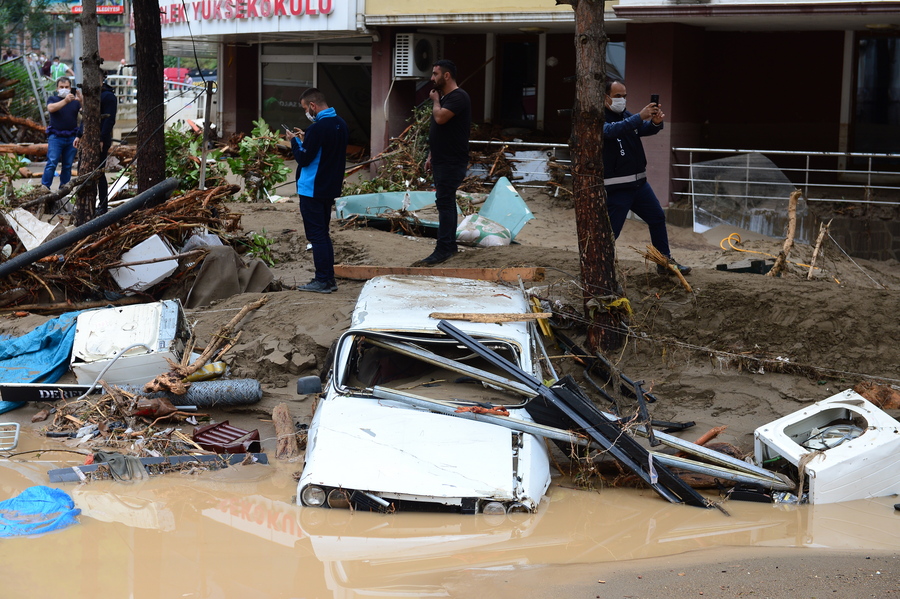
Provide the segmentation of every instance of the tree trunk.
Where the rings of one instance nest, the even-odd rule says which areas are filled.
[[[145,191],[165,179],[165,141],[164,136],[165,118],[163,64],[160,10],[159,3],[155,0],[133,0],[132,6],[135,34],[137,110],[138,121],[137,130],[137,143],[139,159],[137,161],[137,177],[138,193]]]
[[[604,111],[605,57],[607,41],[603,25],[604,2],[600,0],[573,0],[576,28],[575,42],[576,56],[576,99],[573,114],[573,126],[570,144],[573,166],[573,187],[585,311],[590,322],[588,326],[587,345],[592,352],[598,348],[609,350],[621,347],[622,335],[618,316],[601,308],[590,308],[589,303],[592,299],[617,295],[615,264],[615,241],[608,215],[603,180],[603,165],[602,156]]]
[[[100,113],[100,90],[102,82],[98,41],[98,21],[96,11],[97,0],[83,0],[83,13],[79,17],[82,30],[83,50],[81,70],[83,74],[81,91],[83,100],[82,113],[83,134],[79,143],[80,158],[78,164],[78,174],[92,173],[100,166],[101,156]],[[90,178],[78,191],[74,214],[76,226],[83,225],[92,219],[95,212],[97,188],[96,178]]]

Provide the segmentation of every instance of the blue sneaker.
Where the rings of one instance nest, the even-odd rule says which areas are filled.
[[[305,285],[297,287],[298,292],[299,291],[322,293],[332,293],[333,291],[337,291],[337,285],[333,280],[329,282],[324,282],[314,279]]]

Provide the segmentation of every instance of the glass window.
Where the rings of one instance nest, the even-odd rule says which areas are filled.
[[[855,110],[853,128],[853,150],[857,152],[888,153],[900,153],[900,37],[864,37],[859,40],[855,97]]]
[[[280,129],[282,124],[286,125],[292,128],[301,126],[305,128],[308,123],[300,106],[299,97],[307,89],[313,86],[313,63],[270,63],[262,62],[262,118],[274,129]]]
[[[318,46],[318,54],[324,56],[371,56],[372,49],[370,44],[353,44],[321,43]]]
[[[262,44],[262,55],[288,55],[295,56],[302,55],[311,56],[314,52],[314,48],[313,44]]]

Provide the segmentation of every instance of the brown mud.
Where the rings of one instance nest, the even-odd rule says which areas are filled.
[[[857,587],[868,595],[900,587],[895,559],[900,543],[893,497],[823,506],[784,506],[727,501],[728,517],[717,511],[669,505],[646,489],[609,488],[597,480],[594,491],[574,490],[565,478],[556,478],[542,511],[520,522],[415,514],[387,516],[299,508],[291,502],[296,490],[292,475],[303,466],[299,460],[194,474],[171,474],[132,484],[98,481],[84,485],[62,484],[83,511],[80,525],[36,539],[4,540],[0,548],[8,596],[259,597],[482,596],[487,584],[493,597],[608,596],[733,596],[756,591],[764,596],[808,596],[770,593],[768,570],[754,578],[759,586],[718,589],[712,570],[691,587],[683,576],[670,580],[663,556],[690,553],[702,564],[714,564],[720,547],[804,548],[802,556],[779,554],[777,563],[798,564],[822,547],[837,551],[839,566],[852,573],[861,551],[885,561],[883,579],[859,566],[874,582]],[[639,257],[650,241],[645,225],[630,220],[617,243],[620,281],[634,310],[624,348],[607,356],[660,399],[650,407],[654,419],[697,422],[683,437],[694,439],[713,426],[729,426],[719,438],[750,454],[754,428],[866,380],[900,385],[900,263],[851,260],[830,242],[815,280],[806,280],[804,267],[793,264],[783,278],[715,271],[715,265],[777,254],[782,241],[741,232],[743,253],[719,244],[735,230],[721,227],[702,235],[670,227],[672,253],[681,263],[693,266],[691,294]],[[273,407],[286,400],[296,421],[309,422],[314,399],[295,394],[296,377],[320,373],[330,345],[346,327],[362,282],[340,280],[338,292],[326,296],[289,291],[271,292],[269,303],[242,322],[242,341],[226,355],[232,376],[258,378],[266,392],[260,404],[213,413],[214,418],[261,432],[264,451],[274,453]],[[569,313],[564,333],[583,344],[574,213],[571,203],[527,190],[523,194],[537,218],[526,225],[514,246],[503,248],[466,248],[445,266],[474,267],[540,266],[547,268],[547,280],[533,285],[555,310]],[[312,278],[312,256],[306,247],[296,203],[265,205],[234,204],[245,229],[275,239],[276,275],[289,288]],[[4,498],[46,481],[46,470],[80,463],[84,449],[37,436],[29,419],[41,406],[33,405],[0,416],[0,420],[21,420],[26,431],[17,451],[44,449],[0,464],[0,483]],[[337,262],[404,267],[431,253],[434,240],[333,225]],[[259,294],[245,294],[187,313],[201,342]],[[44,316],[1,320],[0,333],[19,334],[44,321]],[[627,584],[645,566],[667,593]],[[581,369],[551,344],[555,367],[581,378]],[[607,564],[648,558],[654,561],[628,563],[618,588]],[[790,259],[808,264],[812,248],[798,244]],[[735,564],[756,558],[762,550],[735,555]],[[678,562],[679,572],[705,570]]]

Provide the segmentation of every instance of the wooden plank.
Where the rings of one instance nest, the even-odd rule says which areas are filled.
[[[515,282],[521,277],[523,281],[540,282],[545,279],[545,269],[540,267],[488,268],[418,267],[394,267],[359,265],[345,265],[339,264],[334,267],[336,277],[355,280],[367,280],[377,276],[390,275],[414,275],[452,277],[481,280]]]
[[[295,457],[300,453],[296,435],[297,431],[289,411],[288,403],[279,403],[273,410],[273,421],[277,439],[276,442],[276,459],[287,459]]]
[[[541,319],[551,318],[553,313],[445,313],[435,312],[428,315],[432,318],[442,320],[458,320],[471,322],[484,323],[514,322]]]

